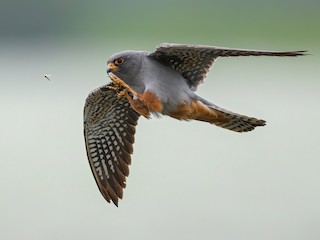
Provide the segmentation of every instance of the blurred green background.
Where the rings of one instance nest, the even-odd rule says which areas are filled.
[[[148,1],[144,0],[134,1],[61,1],[15,1],[1,0],[0,7],[0,106],[2,112],[0,123],[0,188],[0,239],[7,239],[194,239],[242,239],[249,240],[320,239],[320,234],[320,165],[319,160],[320,46],[320,1],[311,0],[231,1]],[[133,162],[124,197],[118,208],[107,204],[99,193],[87,162],[82,131],[82,112],[85,99],[90,91],[108,81],[105,71],[106,61],[111,54],[126,49],[153,51],[160,42],[188,43],[271,50],[309,50],[311,55],[298,58],[237,58],[219,59],[210,73],[204,85],[199,87],[198,94],[218,105],[239,113],[267,120],[267,126],[245,134],[238,134],[199,122],[181,122],[167,118],[149,120],[140,119],[137,131]],[[44,78],[44,74],[52,74],[50,83]]]

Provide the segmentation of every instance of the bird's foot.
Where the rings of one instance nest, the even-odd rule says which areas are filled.
[[[109,76],[115,86],[109,86],[109,88],[115,90],[117,93],[118,97],[126,97],[130,104],[133,109],[141,115],[149,119],[150,117],[150,110],[148,106],[142,97],[143,95],[140,94],[135,91],[121,79],[114,74],[109,72]],[[132,96],[130,94],[131,92]]]
[[[107,86],[107,88],[113,90],[117,92],[117,94],[121,91],[121,90],[122,89],[117,86]]]
[[[136,96],[139,94],[135,91],[121,79],[114,74],[113,73],[109,73],[109,76],[111,80],[115,85],[114,90],[116,90],[118,94],[119,97],[125,96],[127,95],[126,92],[129,92]],[[121,89],[124,88],[124,90]]]
[[[120,98],[125,97],[129,100],[132,99],[132,98],[129,93],[127,89],[122,89],[117,91],[117,96]]]

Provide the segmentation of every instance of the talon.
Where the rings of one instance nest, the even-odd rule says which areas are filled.
[[[114,74],[113,73],[109,73],[108,75],[113,83],[118,87],[119,87],[123,86],[124,82],[124,81],[119,78]]]
[[[111,88],[117,90],[117,95],[119,98],[126,97],[129,102],[135,111],[147,118],[150,118],[150,112],[149,107],[145,104],[144,100],[140,98],[140,94],[139,94],[135,91],[121,79],[114,74],[109,72],[109,76],[111,80],[115,85],[116,86]],[[130,93],[137,97],[138,98],[134,100],[130,94],[128,93]]]
[[[129,95],[128,94],[126,89],[120,91],[119,90],[117,94],[119,98],[124,97],[128,98]]]
[[[137,96],[139,94],[135,91],[121,79],[114,74],[113,73],[109,73],[109,76],[112,81],[116,86],[120,88],[122,87],[126,89],[127,91],[132,93],[132,94]]]
[[[115,90],[117,92],[119,92],[120,88],[119,90],[119,87],[115,86],[117,87],[111,86],[107,86],[108,89]]]

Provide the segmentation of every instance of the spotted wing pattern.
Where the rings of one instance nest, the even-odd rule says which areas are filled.
[[[109,89],[107,84],[91,92],[87,98],[84,109],[84,134],[87,153],[90,166],[100,191],[104,197],[108,202],[112,201],[117,207],[119,198],[123,198],[123,190],[126,186],[126,178],[129,173],[128,165],[131,164],[131,155],[133,151],[133,147],[135,130],[139,116],[131,107],[126,98],[119,98],[114,90]]]
[[[173,44],[167,43],[163,43],[158,46],[155,52],[149,54],[149,58],[150,57],[166,65],[171,67],[180,73],[186,80],[188,84],[192,90],[196,90],[197,86],[202,83],[206,76],[210,68],[218,57],[252,56],[295,56],[304,55],[304,51],[276,52],[254,50],[236,49],[217,47],[213,46],[193,45]]]

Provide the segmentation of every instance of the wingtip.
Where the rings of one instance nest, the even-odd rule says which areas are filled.
[[[303,56],[314,55],[310,53],[309,54],[308,50],[301,50],[303,51],[299,51],[301,56]]]
[[[117,201],[112,200],[112,202],[117,208],[118,206],[118,201],[116,200]],[[107,204],[111,204],[111,201],[106,199],[106,201],[109,203]]]
[[[303,56],[310,55],[312,54],[308,53],[308,50],[298,50],[300,51],[295,51],[291,52],[295,55],[292,56]]]
[[[308,50],[299,50],[295,51],[281,52],[278,52],[279,55],[277,56],[292,57],[302,56],[311,55],[308,52]]]

